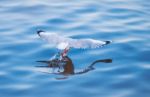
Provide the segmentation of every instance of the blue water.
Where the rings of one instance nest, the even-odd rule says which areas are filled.
[[[0,3],[0,97],[71,97],[150,97],[150,33],[150,4],[149,0],[1,0]],[[99,40],[112,40],[112,43],[104,47],[97,49],[88,50],[76,49],[72,49],[68,55],[73,61],[75,68],[75,72],[81,70],[96,60],[101,59],[112,59],[112,63],[98,63],[94,65],[95,69],[86,73],[79,75],[72,75],[65,79],[61,80],[56,79],[60,75],[41,73],[35,66],[41,64],[36,62],[38,60],[46,60],[55,54],[57,50],[45,42],[44,43],[35,32],[40,29],[47,31],[50,33],[53,32],[70,37],[77,38],[91,38]]]

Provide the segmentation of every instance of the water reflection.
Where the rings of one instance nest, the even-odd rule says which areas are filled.
[[[59,79],[64,79],[68,77],[68,75],[72,75],[83,74],[88,72],[94,70],[94,65],[100,62],[105,63],[112,63],[112,59],[100,59],[93,62],[85,68],[80,71],[76,72],[75,71],[74,65],[72,60],[68,56],[64,56],[61,60],[57,59],[47,60],[49,61],[36,61],[38,62],[46,64],[44,65],[37,66],[35,67],[46,68],[50,68],[53,70],[50,72],[45,72],[43,73],[56,74],[60,74],[65,76],[62,78],[56,78]]]

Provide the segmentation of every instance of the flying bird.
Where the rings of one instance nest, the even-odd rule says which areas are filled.
[[[40,30],[36,32],[38,33],[37,34],[43,39],[47,41],[52,45],[61,50],[65,50],[62,52],[62,55],[66,56],[64,55],[66,55],[70,48],[79,48],[83,49],[90,48],[98,48],[108,44],[112,42],[110,41],[103,41],[91,39],[87,38],[88,39],[74,39],[69,37],[65,37],[56,33],[50,33]]]

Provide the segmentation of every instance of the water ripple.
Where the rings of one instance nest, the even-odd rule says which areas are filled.
[[[32,97],[36,95],[38,97],[46,97],[50,96],[59,97],[74,97],[81,96],[92,97],[90,96],[99,97],[149,97],[150,93],[149,83],[150,81],[150,49],[149,51],[150,46],[149,42],[150,22],[149,18],[150,14],[149,9],[150,11],[148,0],[128,0],[124,1],[120,0],[94,0],[96,1],[88,0],[43,0],[27,0],[23,1],[13,0],[14,1],[6,0],[1,0],[0,5],[0,19],[1,17],[0,26],[1,37],[0,42],[0,62],[1,60],[0,69],[0,97]],[[39,60],[46,60],[53,56],[57,50],[49,45],[49,44],[41,40],[35,32],[40,29],[50,32],[48,33],[54,32],[62,35],[80,39],[81,38],[92,38],[100,40],[113,40],[112,44],[109,45],[102,48],[90,50],[90,49],[83,50],[72,49],[68,55],[73,61],[75,68],[75,72],[81,71],[96,60],[109,58],[112,59],[112,63],[98,63],[94,65],[95,69],[85,74],[69,76],[65,79],[63,75],[56,75],[39,72],[39,70],[34,66],[42,64],[35,62]],[[57,80],[60,78],[64,78],[64,80]]]

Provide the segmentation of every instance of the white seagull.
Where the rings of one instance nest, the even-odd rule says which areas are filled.
[[[67,37],[65,37],[56,33],[48,33],[44,31],[40,30],[36,32],[38,33],[37,34],[43,39],[47,41],[52,45],[53,45],[57,48],[61,50],[64,50],[62,54],[62,56],[65,56],[71,47],[72,48],[79,48],[83,49],[90,48],[98,48],[108,44],[112,42],[110,41],[103,41],[91,39],[75,39]]]

